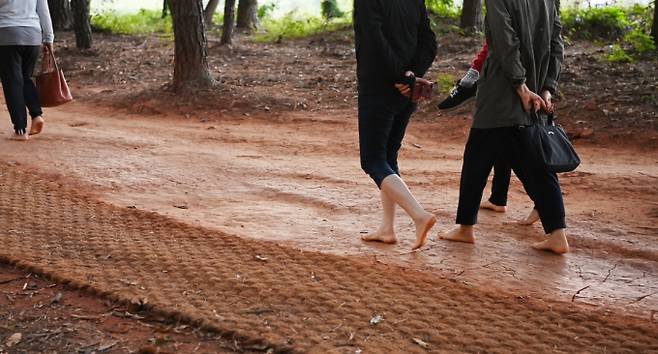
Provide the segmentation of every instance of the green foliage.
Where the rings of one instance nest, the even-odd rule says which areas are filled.
[[[613,63],[629,62],[633,61],[635,56],[657,50],[653,38],[649,35],[653,18],[653,6],[635,5],[631,7],[610,6],[598,8],[576,9],[569,9],[562,11],[561,17],[565,33],[572,37],[598,41],[608,41],[614,43],[610,48],[610,53],[606,55],[605,59]]]
[[[321,3],[321,13],[323,18],[327,21],[336,18],[340,18],[345,15],[343,11],[339,8],[336,0],[323,0]]]
[[[259,42],[271,42],[286,39],[297,39],[309,37],[323,33],[329,33],[350,28],[352,25],[351,16],[346,16],[328,21],[318,17],[300,17],[294,12],[288,14],[280,19],[265,18],[262,23],[265,33],[256,35],[255,40]]]
[[[138,13],[132,14],[127,14],[111,11],[101,13],[93,15],[91,19],[92,28],[96,31],[107,32],[119,34],[139,34],[158,33],[173,34],[173,27],[171,17],[168,16],[163,19],[160,11],[141,9]]]
[[[639,29],[635,29],[624,36],[624,42],[632,47],[636,53],[642,54],[654,51],[657,49],[652,36],[646,33]]]
[[[262,20],[263,19],[270,16],[274,10],[275,11],[278,7],[278,6],[275,2],[271,1],[273,2],[266,3],[258,7],[258,18]]]
[[[633,58],[620,46],[616,44],[611,46],[611,51],[609,55],[608,53],[607,59],[609,62],[614,63],[624,63],[633,62]]]
[[[439,93],[444,94],[449,93],[455,85],[456,80],[453,76],[449,74],[439,73],[436,80],[436,85],[439,92]]]
[[[430,14],[446,19],[453,19],[455,20],[459,18],[461,11],[462,10],[454,5],[453,0],[426,0],[426,6]]]
[[[567,33],[574,37],[586,39],[620,39],[628,29],[630,25],[625,12],[623,8],[614,6],[608,7],[579,9],[567,9],[561,12],[562,23]]]

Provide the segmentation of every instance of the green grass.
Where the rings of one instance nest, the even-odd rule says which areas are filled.
[[[439,93],[444,94],[449,93],[455,85],[456,80],[455,77],[451,75],[451,74],[439,73],[436,79],[436,83],[437,89]]]
[[[616,44],[611,46],[611,50],[610,54],[608,54],[606,58],[609,62],[614,63],[626,63],[633,62],[634,60],[622,47]]]
[[[327,21],[319,17],[300,17],[295,13],[291,13],[279,19],[263,18],[261,24],[264,32],[260,34],[255,35],[254,39],[258,42],[272,42],[285,39],[298,39],[310,37],[324,33],[330,33],[351,28],[352,25],[351,14],[338,18]]]
[[[91,20],[92,26],[95,31],[107,32],[119,34],[145,34],[156,33],[173,34],[173,27],[171,17],[161,18],[161,11],[142,9],[138,13],[132,14],[128,14],[111,11],[96,14],[92,16]]]

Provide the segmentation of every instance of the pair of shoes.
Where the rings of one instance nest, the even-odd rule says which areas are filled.
[[[477,81],[473,86],[469,88],[460,85],[460,81],[458,81],[456,85],[452,90],[448,97],[438,105],[438,109],[445,111],[449,111],[456,108],[461,105],[469,101],[475,97],[477,92]]]

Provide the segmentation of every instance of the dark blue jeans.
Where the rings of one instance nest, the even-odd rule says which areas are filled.
[[[536,166],[526,152],[520,137],[519,127],[507,127],[490,129],[471,129],[465,150],[461,177],[459,203],[456,222],[462,225],[476,225],[479,206],[488,176],[495,163],[501,159],[510,166],[522,183],[527,193],[534,202],[540,216],[544,230],[547,234],[562,228],[566,228],[565,217],[565,212],[561,189],[557,175],[546,171]]]
[[[27,127],[27,117],[26,106],[32,118],[42,115],[42,110],[36,87],[31,78],[40,52],[41,46],[0,46],[0,79],[2,83],[6,104],[16,133],[25,134]]]
[[[383,180],[390,175],[395,174],[399,175],[398,154],[411,116],[416,109],[416,105],[412,103],[406,98],[395,91],[389,94],[377,95],[359,95],[358,104],[359,142],[361,167],[376,183],[379,188]]]

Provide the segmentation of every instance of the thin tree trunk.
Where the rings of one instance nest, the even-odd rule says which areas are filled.
[[[237,12],[237,28],[250,32],[256,29],[258,25],[258,0],[239,0]]]
[[[213,85],[214,81],[211,76],[207,59],[208,51],[203,19],[203,9],[202,0],[190,0],[186,1],[176,0],[171,3],[171,11],[173,19],[173,24],[175,40],[175,56],[174,79],[173,87],[177,91],[190,87],[209,87]]]
[[[464,0],[463,5],[462,12],[460,20],[460,27],[468,31],[481,31],[483,22],[482,9],[482,0]]]
[[[50,10],[51,18],[54,30],[58,31],[69,30],[72,28],[72,16],[70,4],[69,0],[48,0],[48,5]]]
[[[231,44],[235,25],[235,4],[236,0],[226,0],[225,7],[224,18],[223,31],[221,41],[221,45]]]
[[[90,15],[89,0],[71,0],[71,6],[73,14],[75,36],[76,38],[76,44],[77,48],[86,49],[91,48],[92,44],[92,34],[90,22]]]
[[[658,48],[658,1],[654,1],[653,4],[653,26],[651,30],[651,34],[653,37],[653,42],[656,43],[656,47]]]
[[[209,26],[213,24],[213,18],[219,4],[219,0],[209,0],[209,1],[204,11],[204,16],[205,24]]]
[[[162,19],[166,18],[168,14],[170,11],[171,6],[170,3],[171,0],[163,0],[162,14],[161,17]]]

